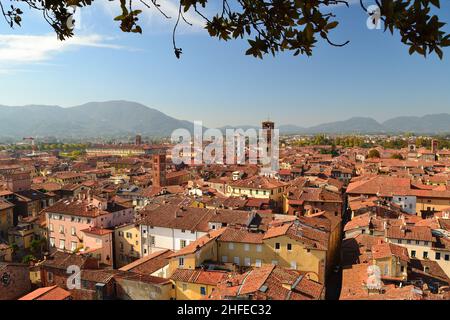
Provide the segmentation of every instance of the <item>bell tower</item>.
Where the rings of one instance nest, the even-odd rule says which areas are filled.
[[[161,187],[165,186],[166,184],[166,155],[164,154],[154,154],[152,158],[153,162],[152,166],[153,174],[153,179],[152,181],[154,186]]]

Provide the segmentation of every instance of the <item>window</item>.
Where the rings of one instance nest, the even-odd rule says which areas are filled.
[[[246,257],[245,259],[244,257],[244,265],[247,266],[251,266],[251,259]]]
[[[55,247],[55,238],[51,237],[52,238],[49,238],[50,247]]]
[[[411,244],[411,240],[407,240],[407,244]]]
[[[76,235],[76,231],[75,227],[71,227],[71,235],[74,236]]]
[[[278,261],[276,260],[272,260],[272,265],[278,265]]]
[[[51,272],[47,272],[47,278],[48,282],[52,283],[53,281],[53,273]]]
[[[71,251],[75,251],[77,248],[77,242],[71,242]]]
[[[250,245],[248,244],[244,244],[244,250],[246,251],[250,251]]]
[[[290,251],[292,250],[292,245],[293,244],[289,243],[287,245],[287,250]]]
[[[186,240],[180,240],[180,248],[182,248],[186,247]]]
[[[236,265],[240,265],[240,258],[238,257],[234,257],[233,261]]]
[[[423,253],[423,259],[427,259],[428,257],[428,253],[429,252],[425,251]]]
[[[450,255],[448,254],[447,253],[444,257],[445,262],[446,261],[449,261],[450,259]]]
[[[59,249],[65,249],[65,240],[61,239],[59,245]]]
[[[400,239],[398,239],[398,244],[402,244],[402,240]]]
[[[279,250],[280,248],[280,243],[275,243],[275,250]]]
[[[291,267],[291,269],[295,269],[296,271],[297,267],[296,261],[291,261],[290,265]]]
[[[228,260],[227,256],[222,256],[222,259],[221,259],[223,263],[227,263],[228,261]]]
[[[440,252],[436,252],[435,254],[435,258],[436,260],[440,260],[441,258],[441,253]]]
[[[403,266],[401,266],[401,272],[404,273],[405,269],[405,267]]]
[[[128,232],[126,234],[126,238],[131,239],[132,237],[132,233]]]
[[[179,266],[184,266],[184,257],[180,257],[179,260]]]
[[[428,241],[424,241],[424,245],[426,246],[430,243]]]
[[[228,249],[230,250],[234,250],[234,243],[231,243],[231,241],[228,245]]]
[[[182,233],[185,233],[185,230],[181,230]]]
[[[421,243],[419,242],[421,241],[417,240],[415,241],[416,245],[419,245]]]
[[[123,237],[124,233],[123,231],[119,231],[119,236],[122,237]]]
[[[59,232],[60,234],[64,234],[64,227],[65,226],[61,225],[59,227]]]
[[[255,262],[255,266],[257,267],[261,267],[262,263],[260,259],[256,259]]]
[[[257,253],[258,252],[262,252],[262,245],[257,245],[256,248]]]
[[[384,267],[384,275],[388,275],[389,273],[389,267],[390,266],[386,265]]]
[[[54,228],[53,230],[53,225],[51,222],[49,225],[49,231],[53,232]]]
[[[417,251],[413,250],[411,251],[411,255],[413,258],[416,257],[416,252]]]
[[[200,294],[204,296],[206,295],[206,287],[202,287],[204,286],[200,287]]]
[[[155,246],[155,236],[150,236],[150,244],[151,246]]]

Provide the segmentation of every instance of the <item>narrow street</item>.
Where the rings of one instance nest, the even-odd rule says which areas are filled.
[[[328,280],[327,281],[326,296],[326,300],[337,300],[339,299],[342,283],[342,269],[340,269],[339,272],[332,272],[329,276]]]

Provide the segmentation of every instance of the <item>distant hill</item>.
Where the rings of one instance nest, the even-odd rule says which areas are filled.
[[[126,101],[110,101],[106,102],[91,102],[83,105],[67,108],[56,106],[49,106],[33,105],[12,107],[12,106],[0,106],[0,138],[13,138],[18,139],[29,136],[40,137],[51,136],[61,138],[81,138],[131,136],[139,133],[146,136],[161,137],[169,136],[176,128],[185,128],[191,131],[194,125],[190,122],[173,118],[157,110],[138,103]],[[403,132],[422,133],[450,133],[450,114],[443,113],[418,117],[405,116],[393,118],[382,123],[367,117],[357,117],[346,120],[326,123],[306,128],[295,125],[278,125],[281,134],[353,133],[399,133]],[[242,126],[227,126],[220,128],[221,130],[239,128],[246,130],[250,128],[260,129],[259,127],[244,125]]]
[[[397,117],[386,121],[381,124],[387,129],[385,130],[398,132],[399,131],[403,132],[426,133],[450,133],[450,114],[443,113],[441,114],[437,114],[427,115],[420,117],[409,116],[405,117]]]
[[[379,123],[375,120],[371,118],[361,117],[355,117],[344,121],[340,121],[327,123],[311,127],[306,129],[306,133],[380,133],[385,132],[385,128]]]
[[[102,136],[106,137],[140,134],[157,137],[168,136],[177,128],[184,128],[192,130],[193,126],[191,122],[180,120],[170,117],[155,109],[149,108],[141,104],[127,101],[110,101],[106,102],[92,102],[79,106],[64,108],[57,106],[45,106],[33,105],[17,107],[0,106],[0,137],[7,137],[44,136],[69,137],[73,138],[80,137],[95,137]]]

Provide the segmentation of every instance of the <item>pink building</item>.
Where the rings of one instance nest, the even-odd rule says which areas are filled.
[[[100,258],[101,262],[112,265],[112,232],[110,228],[130,222],[134,219],[134,209],[119,204],[114,202],[110,202],[98,197],[89,197],[86,199],[61,200],[45,210],[48,233],[48,241],[51,252],[58,250],[72,252],[88,252]]]

